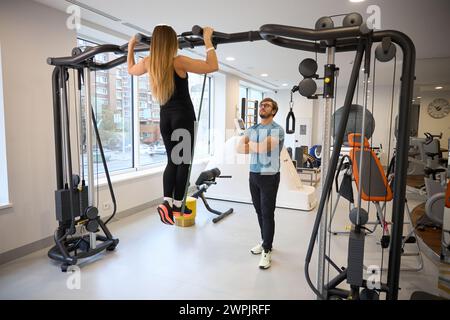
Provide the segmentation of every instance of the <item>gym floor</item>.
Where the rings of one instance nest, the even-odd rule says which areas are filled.
[[[121,240],[116,251],[103,254],[81,265],[81,289],[68,290],[66,284],[70,274],[61,273],[58,265],[47,258],[47,248],[0,266],[0,299],[181,299],[185,300],[208,299],[316,299],[304,278],[304,260],[315,214],[283,209],[276,209],[276,228],[272,266],[269,270],[258,270],[259,256],[252,255],[248,250],[260,240],[257,221],[251,205],[211,200],[211,206],[220,209],[234,208],[236,212],[217,224],[212,223],[212,215],[206,211],[202,203],[198,203],[196,225],[187,229],[162,225],[154,208],[123,218],[110,224],[111,232]],[[424,267],[420,272],[401,272],[399,299],[408,299],[413,291],[422,290],[437,294],[437,268],[423,253]],[[331,255],[339,265],[345,265],[347,253],[347,236],[334,236],[331,246]],[[381,256],[377,240],[379,235],[367,236],[365,265],[380,264]],[[343,228],[347,224],[346,203],[341,200],[335,226]],[[407,257],[402,260],[402,266],[415,266],[415,257]],[[314,282],[317,263],[314,255],[310,268]],[[388,250],[384,255],[385,266],[388,259]],[[410,201],[411,209],[419,203]],[[417,247],[410,244],[413,252]]]

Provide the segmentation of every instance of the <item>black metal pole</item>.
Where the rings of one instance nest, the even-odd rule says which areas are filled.
[[[98,128],[94,110],[92,106],[89,106],[90,110],[91,108],[92,123],[94,130],[98,147],[101,157],[103,166],[105,171],[105,175],[107,179],[108,188],[110,193],[111,199],[113,203],[113,212],[111,216],[106,220],[105,225],[109,223],[109,221],[113,219],[116,214],[117,208],[117,203],[111,180],[107,162],[105,156],[102,142]]]
[[[60,67],[55,67],[52,74],[52,83],[53,105],[54,129],[55,151],[56,173],[57,190],[63,189],[63,171],[62,158],[61,123],[60,100],[60,90],[59,81]]]
[[[403,57],[399,109],[398,134],[396,148],[395,168],[394,185],[393,184],[394,193],[392,217],[391,241],[389,254],[388,271],[388,287],[387,300],[397,300],[399,287],[400,269],[402,250],[402,239],[404,218],[406,181],[408,162],[410,119],[410,109],[412,103],[415,67],[415,47],[411,39],[401,32],[391,30],[374,33],[374,40],[380,41],[385,37],[390,37],[394,43],[398,44],[401,48],[403,53]]]
[[[295,40],[287,38],[281,37],[276,36],[266,35],[264,39],[272,44],[286,48],[305,51],[321,53],[325,53],[326,51],[325,47],[323,47],[318,43],[311,42],[299,40]]]
[[[69,195],[71,219],[71,223],[70,232],[73,230],[75,222],[75,218],[80,212],[75,212],[74,203],[74,194],[78,192],[73,182],[72,155],[71,151],[70,132],[70,111],[68,95],[67,84],[69,80],[67,68],[61,67],[60,72],[60,87],[63,106],[62,104],[64,118],[62,119],[64,123],[64,127],[65,131],[63,133],[65,141],[64,148],[63,152],[65,152],[65,162],[66,160],[65,168],[67,176],[68,182]]]
[[[191,173],[194,161],[194,154],[198,131],[198,124],[201,120],[201,114],[203,103],[204,93],[206,84],[207,74],[204,74],[202,89],[199,105],[199,111],[197,116],[197,120],[194,124],[194,136],[190,138],[192,139],[191,142],[192,143],[191,148],[191,157],[188,170],[188,175],[187,180],[185,186],[181,209],[181,216],[182,214],[183,216],[186,205],[188,189],[189,189]]]

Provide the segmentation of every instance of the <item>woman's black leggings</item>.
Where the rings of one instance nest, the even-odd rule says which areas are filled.
[[[164,142],[167,155],[167,164],[164,171],[163,180],[164,197],[169,197],[179,201],[183,199],[190,166],[192,162],[192,157],[194,141],[194,130],[195,114],[187,110],[183,110],[172,108],[162,108],[160,115],[160,130]],[[183,148],[180,146],[187,146],[186,150],[191,150],[191,154],[183,155]],[[172,138],[177,140],[172,142]]]

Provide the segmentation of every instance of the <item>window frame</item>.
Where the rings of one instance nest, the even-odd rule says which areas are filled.
[[[246,93],[245,97],[247,101],[249,98],[250,89],[251,90],[256,91],[261,93],[261,99],[257,101],[259,102],[267,96],[266,91],[265,91],[260,88],[254,87],[245,83],[240,82],[239,87],[240,89],[243,88],[245,89]],[[240,99],[242,98],[239,93]],[[240,101],[239,102],[240,104]]]
[[[2,194],[0,194],[0,210],[8,208],[12,206],[11,201],[9,186],[9,179],[7,162],[8,158],[7,156],[6,139],[6,123],[5,119],[4,96],[3,76],[2,59],[2,47],[0,42],[0,128],[2,128],[0,134],[0,153],[0,183],[3,187],[0,188],[1,191],[3,188]]]

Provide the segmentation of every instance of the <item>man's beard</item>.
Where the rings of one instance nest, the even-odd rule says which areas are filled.
[[[260,113],[260,115],[259,113],[260,118],[265,119],[269,117],[268,115]]]

